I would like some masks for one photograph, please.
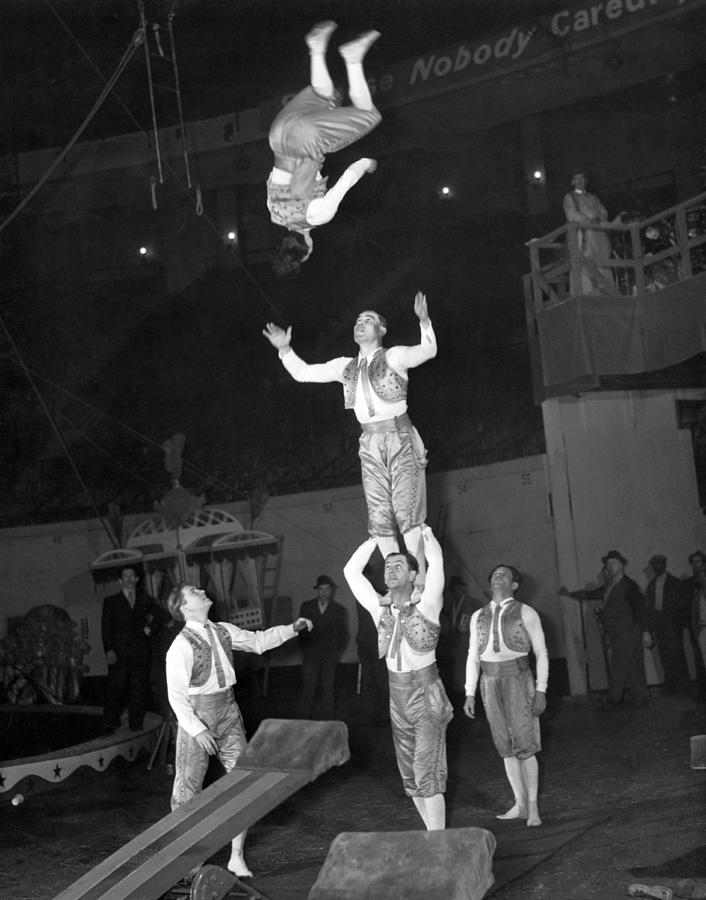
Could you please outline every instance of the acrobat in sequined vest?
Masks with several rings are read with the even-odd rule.
[[[294,195],[289,185],[278,184],[269,179],[267,183],[267,205],[273,223],[284,227],[291,231],[300,232],[311,230],[312,226],[307,222],[306,215],[307,208],[312,200],[325,196],[327,189],[326,178],[314,181],[311,190],[311,195],[305,198]]]
[[[393,402],[406,399],[408,383],[407,379],[402,377],[389,366],[385,349],[381,347],[375,353],[372,360],[368,365],[368,375],[371,387],[377,396],[384,401]],[[356,389],[358,378],[358,358],[352,358],[344,368],[343,377],[344,405],[347,410],[354,407],[356,396]]]
[[[209,677],[213,663],[213,655],[210,643],[188,627],[184,627],[180,633],[191,643],[193,651],[193,662],[190,683],[190,687],[201,687],[206,683]],[[232,663],[232,644],[227,630],[217,623],[210,622],[209,626],[213,629],[228,660]]]
[[[508,649],[521,653],[528,653],[532,648],[531,640],[521,617],[521,610],[522,604],[514,599],[505,606],[501,619],[501,626],[503,641]],[[483,653],[488,643],[492,625],[492,607],[489,603],[479,613],[477,623],[479,653]]]

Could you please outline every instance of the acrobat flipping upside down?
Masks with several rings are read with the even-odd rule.
[[[284,239],[275,267],[282,274],[295,272],[314,250],[310,230],[333,219],[344,196],[366,172],[373,172],[377,166],[375,159],[361,158],[349,166],[333,187],[327,190],[327,179],[319,173],[326,156],[353,143],[374,129],[382,119],[374,105],[363,70],[363,60],[370,46],[381,34],[371,30],[338,48],[347,69],[349,95],[352,105],[342,107],[327,67],[326,53],[330,37],[337,26],[333,21],[325,21],[315,26],[306,36],[310,57],[310,85],[293,97],[274,119],[269,132],[269,140],[274,156],[274,165],[267,182],[267,205],[273,222],[295,233]]]

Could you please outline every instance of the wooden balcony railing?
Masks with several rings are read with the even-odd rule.
[[[655,292],[706,270],[706,192],[656,214],[634,221],[625,221],[599,225],[583,225],[568,223],[544,236],[527,242],[532,271],[524,277],[524,293],[529,316],[545,308],[575,296],[599,293],[608,296],[635,296],[648,292]],[[607,233],[611,249],[610,256],[585,257],[580,248],[580,231],[594,230]]]

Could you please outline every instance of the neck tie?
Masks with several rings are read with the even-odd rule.
[[[492,625],[493,645],[493,652],[500,652],[499,632],[500,604],[496,604],[493,613]]]
[[[363,392],[364,399],[366,403],[368,413],[371,417],[374,416],[375,412],[372,400],[372,395],[368,372],[367,360],[365,358],[361,358],[358,368],[360,375],[360,380]]]
[[[393,630],[388,655],[392,659],[396,659],[397,669],[399,672],[401,669],[401,650],[402,632],[400,618],[401,614],[400,612],[394,620]]]
[[[211,646],[212,653],[217,675],[218,685],[220,688],[224,688],[226,684],[225,676],[219,655],[217,649],[215,636],[209,623],[205,623],[205,627]]]

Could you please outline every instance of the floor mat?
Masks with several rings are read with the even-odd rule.
[[[512,822],[498,822],[492,827],[488,824],[479,823],[482,827],[486,827],[493,831],[497,840],[497,847],[494,857],[494,866],[495,884],[487,896],[492,896],[499,893],[511,883],[522,877],[547,860],[563,847],[575,840],[592,828],[608,820],[610,816],[602,817],[584,817],[568,819],[543,819],[542,827],[528,828],[524,823]]]
[[[489,815],[487,820],[473,823],[493,832],[497,840],[497,848],[494,855],[493,871],[496,883],[486,896],[490,897],[500,893],[503,889],[543,863],[563,847],[610,817],[588,817],[568,819],[545,819],[540,828],[529,828],[522,822],[501,822]],[[325,855],[316,866],[311,864],[317,861],[309,859],[299,864],[287,865],[253,879],[253,886],[273,900],[305,900],[325,860]]]
[[[639,880],[643,877],[656,878],[706,878],[706,845],[692,849],[680,856],[656,866],[635,867],[627,870]]]

